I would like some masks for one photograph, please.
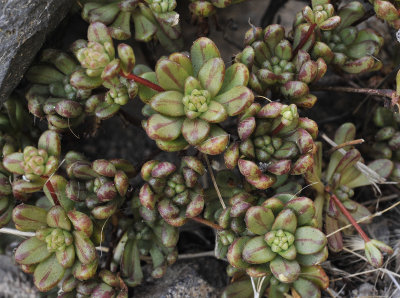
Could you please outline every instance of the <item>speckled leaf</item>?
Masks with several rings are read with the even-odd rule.
[[[251,264],[261,264],[266,263],[274,259],[276,255],[270,248],[268,244],[264,240],[264,236],[258,236],[249,240],[245,245],[242,252],[242,256],[245,261]]]
[[[95,114],[98,119],[103,120],[108,119],[115,115],[119,110],[121,106],[120,105],[115,103],[110,105],[110,104],[103,102],[96,107]]]
[[[180,151],[185,149],[190,146],[189,145],[182,135],[180,137],[174,140],[170,141],[165,141],[157,140],[156,143],[159,148],[164,151],[171,152],[173,152]]]
[[[245,262],[242,258],[242,254],[244,247],[246,244],[250,239],[250,237],[244,236],[246,237],[241,237],[235,240],[230,246],[228,250],[227,257],[228,260],[231,265],[236,268],[245,268],[249,267],[249,264]]]
[[[150,102],[150,106],[156,111],[164,115],[176,117],[185,115],[184,106],[182,102],[183,94],[177,91],[166,91],[157,94],[153,96]]]
[[[198,144],[197,149],[203,153],[211,155],[216,155],[222,153],[225,149],[227,145],[229,140],[229,136],[227,132],[226,132],[222,129],[216,126],[212,126],[210,131],[209,136],[206,140],[199,145]]]
[[[272,227],[272,230],[277,230],[281,229],[290,233],[294,234],[296,230],[297,226],[297,218],[294,212],[290,209],[284,209],[277,215],[274,223]]]
[[[160,86],[166,90],[170,90],[183,91],[184,89],[184,84],[186,79],[189,75],[183,67],[179,64],[174,62],[167,59],[161,59],[157,64],[155,70],[159,86]]]
[[[66,211],[60,206],[54,206],[48,211],[47,216],[47,222],[48,226],[54,228],[58,228],[69,231],[71,230],[71,223],[68,218],[67,215]]]
[[[226,69],[224,81],[220,91],[220,93],[223,93],[237,86],[247,86],[249,79],[249,71],[247,67],[243,64],[241,63],[235,63]]]
[[[229,116],[235,116],[241,113],[246,109],[253,103],[254,99],[254,95],[251,90],[246,87],[242,86],[236,86],[214,98],[214,100],[219,102],[225,107],[227,111]]]
[[[49,130],[48,130],[44,132],[43,132],[39,139],[38,144],[38,149],[42,149],[46,150],[48,154],[52,156],[59,157],[61,153],[61,140],[60,135],[53,131]]]
[[[50,256],[52,253],[47,250],[47,246],[45,242],[39,240],[35,237],[31,237],[20,244],[17,248],[15,252],[15,258],[16,262],[20,264],[27,265],[36,264],[41,262]]]
[[[296,230],[295,237],[295,246],[298,253],[306,255],[313,254],[319,252],[327,243],[327,239],[325,235],[319,230],[315,228],[308,226],[300,227]]]
[[[24,174],[24,170],[22,166],[22,165],[24,158],[23,153],[19,152],[14,152],[4,157],[3,161],[3,165],[6,169],[8,171],[17,174],[22,175]]]
[[[306,266],[318,265],[327,260],[328,256],[328,248],[326,245],[322,250],[314,254],[308,255],[297,254],[297,258],[296,259],[301,265]]]
[[[146,42],[150,41],[150,40],[157,30],[157,27],[138,10],[134,10],[132,14],[132,18],[134,22],[135,32],[135,39],[141,41]]]
[[[82,264],[87,264],[91,263],[96,260],[97,256],[94,244],[92,242],[87,236],[84,232],[78,231],[74,231],[73,233],[75,249],[76,254],[79,260]]]
[[[213,41],[205,37],[201,37],[194,42],[191,48],[191,59],[193,66],[193,72],[195,76],[197,76],[201,67],[210,59],[215,58],[220,58],[221,56],[219,51]]]
[[[46,217],[47,219],[47,211],[44,209],[36,206],[24,204],[20,204],[14,208],[12,216],[13,221],[18,229],[24,231],[35,231],[39,229],[47,226]]]
[[[255,117],[249,117],[239,122],[238,127],[238,134],[241,140],[245,140],[249,138],[249,137],[253,132],[256,127],[256,122]]]
[[[329,285],[329,279],[327,275],[321,266],[302,266],[301,271],[302,278],[312,281],[313,283],[317,285],[322,289],[326,289]]]
[[[211,98],[217,95],[222,86],[224,80],[225,70],[225,64],[221,58],[212,58],[207,61],[199,70],[198,78],[202,85],[202,87],[210,92]]]
[[[193,74],[193,69],[191,61],[187,54],[183,53],[172,53],[169,57],[168,59],[179,64],[185,69],[188,74],[192,76]]]
[[[88,90],[97,88],[101,86],[103,82],[103,81],[100,76],[96,77],[89,77],[86,73],[84,69],[79,69],[72,74],[70,80],[70,84],[74,87],[78,89]]]
[[[270,231],[275,218],[274,215],[270,209],[259,206],[255,206],[249,208],[246,213],[245,218],[246,225],[248,230],[253,233],[257,235],[262,235]]]
[[[285,206],[285,207],[290,209],[294,211],[297,215],[298,225],[301,226],[306,224],[310,224],[310,223],[313,218],[315,214],[315,207],[313,203],[313,201],[306,197],[298,197],[289,201]]]
[[[212,100],[209,105],[208,110],[200,115],[199,117],[204,120],[211,123],[219,123],[227,119],[228,115],[224,106],[217,102]]]
[[[291,283],[295,281],[298,277],[300,274],[300,267],[298,263],[294,260],[290,261],[278,256],[278,257],[271,261],[270,266],[271,271],[275,277],[279,280],[284,283]]]
[[[46,292],[53,288],[60,282],[64,275],[65,270],[58,262],[54,253],[53,255],[44,261],[39,264],[36,268],[33,275],[34,277],[34,282],[35,286],[40,290],[38,291]]]
[[[177,139],[181,133],[181,128],[183,123],[183,119],[179,118],[175,118],[164,116],[160,114],[155,114],[148,119],[147,124],[146,131],[149,137],[155,140],[170,141]]]
[[[308,280],[303,278],[300,278],[295,281],[294,280],[293,286],[296,291],[300,296],[300,297],[315,298],[320,298],[321,294],[320,290],[315,284]]]
[[[356,60],[351,60],[347,62],[343,65],[342,64],[341,69],[348,73],[353,74],[357,74],[368,71],[369,70],[373,68],[375,64],[375,58],[371,56],[365,56]]]
[[[188,119],[188,118],[184,120],[182,127],[182,134],[188,143],[192,145],[196,145],[200,143],[205,140],[205,139],[208,135],[210,131],[210,124],[206,121],[197,118],[195,119]]]
[[[65,211],[68,211],[72,209],[74,205],[74,202],[68,198],[65,191],[66,189],[67,184],[67,180],[63,177],[59,175],[52,175],[49,179],[47,183],[43,186],[43,190],[46,196],[50,202],[54,205],[61,205]],[[58,203],[54,201],[54,198],[57,198]]]

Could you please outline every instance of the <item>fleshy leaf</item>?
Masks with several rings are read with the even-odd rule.
[[[308,226],[300,227],[296,230],[295,237],[295,246],[298,253],[306,255],[313,254],[319,252],[327,243],[327,239],[325,235],[319,230],[315,228]]]
[[[236,86],[221,94],[214,98],[214,100],[220,103],[224,106],[227,111],[229,116],[235,116],[241,113],[246,109],[252,104],[254,100],[254,96],[251,90],[246,87],[242,86]]]
[[[196,78],[200,69],[209,59],[216,58],[220,58],[221,56],[219,51],[213,41],[205,37],[201,37],[194,42],[191,48],[191,59],[193,66],[193,73]]]
[[[262,235],[268,232],[271,228],[275,218],[271,210],[267,208],[264,208],[260,206],[256,206],[249,208],[246,212],[245,218],[247,229],[253,233],[257,235]]]
[[[210,103],[207,111],[200,115],[200,118],[208,122],[213,123],[219,123],[227,119],[228,116],[224,106],[217,102],[212,100]]]
[[[321,297],[320,289],[313,283],[312,282],[308,280],[303,278],[300,278],[295,281],[294,280],[293,286],[298,294],[302,297],[318,298]]]
[[[58,262],[55,254],[39,264],[36,268],[34,272],[34,283],[37,288],[42,292],[46,292],[53,288],[60,282],[64,275],[65,270]]]
[[[242,256],[245,261],[251,264],[261,264],[266,263],[274,259],[276,255],[271,249],[268,244],[264,240],[264,236],[258,236],[249,240],[244,247],[242,252]]]
[[[277,230],[281,229],[290,233],[294,234],[296,230],[297,226],[297,219],[295,213],[290,209],[284,209],[277,215],[274,223],[272,227],[272,230]]]
[[[149,137],[155,140],[170,141],[177,139],[181,133],[181,128],[183,123],[183,119],[179,118],[175,118],[164,116],[160,114],[155,114],[148,119],[147,124],[146,131]]]
[[[222,153],[225,149],[227,145],[229,140],[229,136],[227,132],[217,126],[212,126],[208,137],[206,140],[197,146],[197,149],[203,153],[211,155],[216,155]]]
[[[158,82],[160,86],[166,90],[174,90],[183,92],[184,88],[185,80],[189,75],[183,67],[179,64],[174,62],[167,59],[161,59],[157,64],[155,70]]]
[[[271,261],[270,266],[271,271],[275,277],[279,280],[284,283],[291,283],[295,281],[298,277],[300,274],[300,267],[296,260],[292,260],[292,261],[284,259],[284,258],[278,256],[273,260]]]
[[[185,115],[184,106],[182,102],[183,94],[177,91],[166,91],[157,94],[152,98],[150,102],[150,106],[156,111],[164,115],[169,116],[176,117]]]
[[[219,93],[223,93],[237,86],[247,86],[249,79],[249,71],[247,67],[243,64],[241,63],[235,63],[226,69],[225,76],[223,84]]]
[[[182,134],[188,143],[192,145],[196,145],[200,143],[205,140],[210,131],[210,124],[206,121],[197,118],[195,119],[188,119],[188,118],[184,120],[182,127]]]
[[[225,64],[221,58],[211,58],[200,68],[198,76],[199,80],[202,84],[203,88],[210,92],[211,97],[216,96],[221,88],[224,80],[225,70]]]
[[[17,263],[25,265],[30,265],[39,263],[48,258],[52,253],[47,250],[47,246],[45,242],[39,240],[35,237],[31,237],[21,243],[18,247],[15,252],[15,259]]]

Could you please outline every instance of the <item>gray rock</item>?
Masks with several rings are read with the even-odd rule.
[[[201,258],[190,260],[182,260],[168,268],[166,273],[162,279],[149,279],[142,285],[134,290],[134,297],[149,298],[169,298],[190,297],[213,298],[219,297],[223,289],[227,283],[227,278],[225,270],[226,263],[213,258]]]
[[[47,36],[60,22],[64,17],[73,3],[71,0],[0,0],[0,101],[3,102],[18,84],[23,76],[29,65],[45,41]]]
[[[0,265],[1,263],[0,272],[0,297],[31,297],[33,298],[37,296],[37,291],[34,286],[30,278],[21,271],[18,266],[15,265],[10,257],[6,255],[0,255]]]

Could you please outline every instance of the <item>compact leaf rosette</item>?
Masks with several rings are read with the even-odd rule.
[[[280,194],[266,200],[259,205],[253,206],[248,201],[248,197],[241,198],[237,197],[229,211],[221,213],[220,218],[229,216],[235,218],[241,217],[245,228],[242,232],[236,235],[226,255],[229,262],[236,270],[245,270],[248,275],[254,278],[267,277],[277,281],[275,282],[292,286],[303,294],[310,293],[314,296],[320,295],[320,289],[326,288],[329,283],[327,276],[319,264],[326,260],[328,255],[326,236],[316,227],[315,212],[315,206],[309,198],[296,196],[291,194]]]
[[[262,106],[255,103],[241,116],[238,126],[239,141],[231,144],[224,154],[225,164],[230,170],[238,166],[241,173],[249,183],[259,189],[266,189],[272,186],[276,181],[279,176],[288,174],[293,175],[301,175],[308,171],[313,165],[313,154],[315,147],[313,139],[317,136],[318,130],[317,124],[311,119],[299,117],[296,106],[292,104],[288,106],[277,102],[273,102]]]
[[[316,61],[312,60],[310,54],[303,50],[296,52],[292,44],[285,36],[285,30],[283,26],[276,24],[267,26],[264,30],[259,27],[253,27],[246,32],[245,39],[245,47],[243,51],[236,56],[235,61],[244,63],[251,71],[249,84],[253,90],[260,94],[265,94],[268,89],[281,94],[292,102],[301,107],[310,108],[314,105],[317,99],[315,95],[311,94],[308,85],[317,81],[323,77],[327,69],[327,65],[322,58],[318,58]]]
[[[191,145],[196,147],[201,152],[212,155],[219,154],[224,151],[228,143],[229,135],[218,124],[233,116],[241,114],[250,106],[254,99],[254,95],[246,86],[249,79],[249,73],[247,67],[240,63],[236,63],[226,68],[219,51],[214,43],[209,38],[200,38],[194,42],[189,55],[182,53],[173,53],[167,58],[163,58],[158,61],[154,73],[146,72],[141,75],[157,84],[165,90],[164,92],[151,91],[146,87],[140,87],[139,96],[147,105],[143,112],[150,117],[143,124],[149,137],[156,141],[157,145],[164,151],[177,151],[185,149]]]
[[[140,189],[139,197],[142,208],[140,209],[142,217],[149,220],[156,217],[157,211],[168,224],[178,227],[186,223],[187,219],[197,216],[203,211],[204,203],[203,189],[199,183],[199,179],[205,172],[205,168],[200,160],[191,156],[184,156],[181,165],[179,169],[173,164],[169,162],[160,162],[153,159],[142,166],[141,175],[146,182]]]
[[[20,204],[13,210],[13,220],[19,230],[36,232],[36,235],[22,242],[15,251],[15,260],[22,267],[25,272],[33,273],[35,286],[41,291],[48,291],[57,285],[62,279],[65,273],[68,269],[72,270],[74,277],[80,280],[87,280],[94,276],[96,272],[98,263],[98,259],[94,244],[90,238],[93,233],[93,224],[90,218],[82,212],[72,210],[68,212],[60,206],[53,206],[48,210],[31,205]]]

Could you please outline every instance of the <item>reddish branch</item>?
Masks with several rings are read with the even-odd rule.
[[[120,73],[120,75],[126,78],[134,81],[138,83],[146,86],[154,90],[161,92],[165,91],[163,88],[146,79],[140,77],[133,74],[124,74],[122,70]]]
[[[330,198],[333,200],[337,207],[341,210],[342,214],[346,216],[346,217],[354,227],[366,243],[370,241],[370,239],[362,229],[353,217],[349,212],[338,198],[331,192],[329,187],[326,187],[325,190],[330,194]]]

